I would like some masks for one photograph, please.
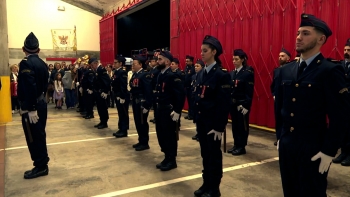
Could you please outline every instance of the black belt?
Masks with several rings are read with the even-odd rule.
[[[245,102],[245,100],[240,100],[232,99],[232,102],[236,104],[240,104]]]
[[[158,104],[157,102],[157,109],[171,109],[174,107],[170,104]]]

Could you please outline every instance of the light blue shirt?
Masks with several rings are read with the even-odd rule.
[[[300,56],[300,63],[304,61],[306,62],[307,66],[309,66],[309,65],[320,53],[319,51],[318,53],[311,57],[306,60],[303,60]]]
[[[205,69],[208,74],[212,68],[216,63],[216,62],[215,60],[212,64],[208,65],[206,65]]]

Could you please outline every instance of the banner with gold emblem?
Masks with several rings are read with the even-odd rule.
[[[76,31],[76,27],[73,28],[75,29],[53,29],[51,30],[53,45],[53,50],[56,51],[77,51],[77,46]]]

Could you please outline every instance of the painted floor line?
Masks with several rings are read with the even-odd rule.
[[[62,142],[50,143],[46,145],[48,146],[57,145],[66,144],[82,142],[93,141],[109,139],[114,138],[116,137],[105,137],[103,138],[96,138],[90,139],[78,140]],[[5,149],[6,151],[11,150],[15,150],[27,148],[27,146],[17,146],[19,147],[15,147],[7,148]],[[192,128],[187,128],[181,129],[181,131],[180,132],[184,130],[188,130],[195,129],[195,127],[190,127]],[[138,136],[138,134],[129,134],[128,137]],[[157,132],[149,132],[149,134],[154,134]],[[0,151],[5,150],[3,149],[1,149],[0,150]]]
[[[127,194],[144,190],[146,190],[163,186],[172,184],[186,181],[195,179],[203,177],[202,176],[202,174],[195,174],[197,175],[193,175],[165,181],[160,182],[142,186],[136,187],[131,188],[117,191],[99,195],[93,196],[94,197],[112,197]],[[253,162],[235,166],[230,167],[226,168],[223,169],[223,172],[227,172],[245,168],[264,164],[276,161],[280,160],[279,159],[278,157],[268,159],[257,162]]]

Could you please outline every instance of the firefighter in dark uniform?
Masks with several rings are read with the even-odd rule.
[[[350,166],[350,128],[347,132],[341,145],[341,153],[337,158],[333,159],[333,163],[341,163],[342,166]],[[341,61],[341,64],[345,70],[346,81],[348,89],[350,88],[350,38],[349,38],[346,43],[344,49],[344,61]]]
[[[286,49],[282,48],[282,49],[279,54],[279,67],[275,68],[273,72],[273,79],[271,84],[270,87],[273,98],[274,100],[275,98],[275,96],[276,82],[279,75],[280,68],[289,62],[291,55]],[[281,125],[276,125],[275,128],[276,132],[276,136],[279,136],[280,131],[281,127]],[[276,142],[274,142],[274,145],[277,146],[277,144],[278,138]],[[276,108],[275,106],[274,109]]]
[[[203,61],[199,59],[197,59],[195,66],[195,73],[192,77],[191,88],[192,95],[192,99],[194,102],[194,98],[196,93],[197,86],[200,84],[196,83],[201,81],[199,77],[201,76],[200,72],[204,67],[205,65]],[[192,137],[192,140],[196,140],[199,141],[198,134],[197,130],[196,132],[196,135]],[[193,122],[194,123],[196,123],[196,113],[194,113]]]
[[[151,85],[152,83],[152,89],[154,93],[155,90],[155,86],[157,77],[160,71],[157,68],[158,64],[157,62],[158,58],[159,57],[155,56],[151,59],[150,63],[150,67],[151,67],[150,73],[149,71],[152,80]],[[153,104],[153,108],[154,114],[154,118],[149,121],[155,123],[156,123],[156,119],[155,118],[157,110],[156,109],[156,105],[154,101]],[[154,95],[156,94],[153,94],[153,99],[155,99]]]
[[[146,150],[150,148],[148,143],[149,141],[149,125],[147,121],[149,111],[152,105],[152,92],[151,77],[149,73],[144,70],[146,58],[140,55],[136,55],[133,59],[132,69],[133,73],[129,83],[131,88],[130,92],[132,100],[132,106],[135,124],[137,132],[139,137],[138,139],[138,143],[133,145],[136,151],[141,151]]]
[[[196,89],[195,102],[196,124],[201,151],[201,155],[203,159],[203,184],[199,189],[194,192],[195,196],[210,197],[217,197],[221,195],[219,188],[223,174],[222,163],[221,138],[227,124],[229,111],[230,99],[230,75],[221,70],[221,62],[219,57],[223,52],[221,43],[214,37],[207,35],[204,39],[201,48],[201,54],[203,62],[206,62],[206,67],[197,75],[201,75],[200,80]]]
[[[246,53],[242,50],[234,50],[233,55],[233,61],[235,68],[230,74],[231,78],[231,85],[232,89],[231,94],[231,102],[230,113],[232,121],[232,132],[234,140],[234,146],[227,151],[233,155],[239,155],[246,154],[245,145],[246,147],[249,134],[249,116],[251,108],[254,89],[254,75],[251,70],[247,68],[246,60],[248,59]]]
[[[99,129],[103,129],[108,127],[107,123],[109,118],[107,102],[107,97],[111,87],[111,81],[106,69],[100,65],[99,64],[97,59],[93,58],[88,62],[92,62],[89,64],[93,67],[92,68],[96,75],[94,79],[93,90],[95,98],[97,109],[100,119],[100,123],[94,126],[94,127]]]
[[[191,89],[191,85],[192,77],[195,73],[194,64],[193,66],[194,57],[190,56],[191,55],[186,55],[186,61],[185,76],[185,80],[184,84],[185,88],[187,101],[188,107],[188,115],[183,118],[190,120],[193,120],[193,101],[191,98],[192,94]]]
[[[179,62],[178,58],[173,58],[173,61],[172,61],[170,66],[171,70],[176,72],[180,77],[181,81],[183,85],[183,87],[184,87],[185,77],[186,75],[184,71],[180,70],[179,66],[180,62]],[[178,124],[178,128],[180,129],[181,125],[181,117],[182,113],[180,113],[180,117],[178,121],[177,120]],[[184,93],[186,97],[186,90],[184,89]],[[189,99],[192,101],[193,103],[193,99]],[[184,98],[186,98],[185,96]]]
[[[312,15],[302,13],[300,26],[298,30],[296,41],[296,51],[301,53],[299,61],[293,62],[286,65],[281,68],[279,77],[277,82],[279,85],[276,91],[275,97],[276,107],[276,121],[281,121],[282,128],[277,147],[279,151],[279,161],[284,197],[306,196],[319,197],[326,197],[327,181],[328,170],[333,159],[336,154],[345,133],[348,127],[350,109],[348,88],[346,86],[344,71],[341,65],[334,64],[326,60],[320,52],[321,48],[328,38],[332,33],[330,29],[325,22]],[[327,125],[327,116],[329,120]]]
[[[93,107],[94,107],[95,99],[93,92],[95,76],[96,76],[94,71],[91,68],[91,64],[92,64],[94,59],[89,59],[88,61],[88,65],[86,66],[86,70],[83,75],[82,81],[83,97],[85,105],[86,111],[85,117],[84,115],[83,118],[88,119],[94,118]]]
[[[177,126],[183,106],[185,99],[185,95],[183,83],[181,79],[182,75],[173,70],[171,70],[170,66],[173,60],[173,57],[171,53],[167,51],[161,51],[158,57],[158,66],[157,69],[161,70],[157,78],[155,92],[156,98],[154,102],[157,104],[156,123],[156,131],[158,140],[161,150],[165,155],[165,157],[163,161],[156,165],[156,169],[157,168],[163,171],[167,171],[176,168],[177,166],[176,160],[178,143],[177,145],[178,132]]]
[[[127,90],[127,74],[125,70],[122,68],[126,65],[125,64],[126,59],[123,57],[117,57],[117,58],[114,62],[114,68],[115,68],[113,76],[112,87],[116,98],[112,98],[112,99],[116,99],[116,105],[118,113],[119,120],[118,121],[118,131],[114,133],[113,132],[113,136],[118,137],[116,138],[127,137],[128,136],[129,122],[129,115],[128,110],[129,108],[130,96]]]
[[[26,56],[20,63],[18,79],[18,97],[20,104],[20,113],[22,117],[22,124],[28,148],[33,162],[34,168],[24,173],[24,179],[30,179],[42,176],[48,175],[49,170],[48,165],[49,159],[47,151],[46,138],[46,131],[45,131],[47,116],[47,104],[45,100],[45,97],[48,85],[48,69],[46,64],[43,60],[39,58],[38,54],[40,50],[39,47],[39,41],[33,33],[31,33],[25,38],[24,45],[22,48]]]
[[[79,66],[79,67],[77,71],[77,81],[76,85],[78,90],[78,108],[80,109],[76,111],[81,113],[83,112],[86,112],[85,105],[83,101],[83,94],[82,85],[81,85],[84,72],[85,72],[84,64],[81,60],[77,62]]]

